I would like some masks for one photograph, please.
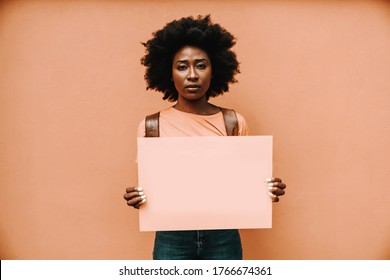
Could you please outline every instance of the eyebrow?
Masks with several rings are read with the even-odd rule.
[[[203,59],[195,59],[195,62],[206,61],[207,62],[209,61],[205,58],[201,58]],[[180,63],[187,62],[189,61],[186,59],[182,59],[184,60],[177,60],[176,63]]]

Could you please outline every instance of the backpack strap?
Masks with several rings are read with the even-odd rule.
[[[150,115],[147,116],[145,120],[145,137],[159,137],[159,120],[160,112],[157,112],[157,113]]]
[[[222,112],[225,124],[226,132],[227,132],[227,136],[238,136],[238,122],[237,117],[235,111],[231,109],[221,108],[220,108]],[[150,115],[147,116],[145,120],[145,137],[159,137],[159,120],[160,112],[157,112],[157,113]]]
[[[237,117],[235,111],[231,109],[221,108],[220,108],[223,114],[225,124],[227,135],[228,136],[238,136],[238,122]]]

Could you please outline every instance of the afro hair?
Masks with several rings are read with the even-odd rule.
[[[236,55],[231,49],[235,44],[235,39],[232,34],[219,25],[211,23],[210,14],[204,17],[198,16],[196,19],[192,17],[181,18],[180,20],[175,20],[169,23],[163,28],[153,33],[153,37],[145,43],[141,43],[146,47],[146,55],[141,59],[141,63],[146,67],[145,78],[147,84],[147,88],[161,92],[164,94],[163,100],[176,101],[178,98],[178,93],[172,81],[172,61],[174,56],[178,50],[185,46],[190,46],[199,47],[207,53],[211,61],[213,78],[212,78],[209,90],[206,94],[207,99],[220,95],[229,90],[229,84],[237,82],[235,75],[240,72]]]

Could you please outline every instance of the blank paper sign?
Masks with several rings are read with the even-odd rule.
[[[222,229],[257,228],[270,228],[272,224],[272,201],[268,194],[266,178],[272,177],[272,136],[233,136],[231,137],[180,137],[138,138],[138,166],[139,186],[143,187],[148,200],[140,209],[140,231]]]

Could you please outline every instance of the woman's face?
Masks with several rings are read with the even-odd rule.
[[[197,47],[191,46],[185,46],[178,51],[173,58],[172,69],[172,76],[175,87],[179,94],[178,99],[179,101],[183,99],[188,100],[198,100],[206,97],[205,93],[209,90],[212,74],[212,69],[210,60],[206,52]]]

